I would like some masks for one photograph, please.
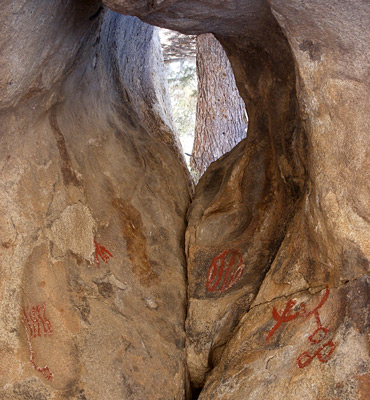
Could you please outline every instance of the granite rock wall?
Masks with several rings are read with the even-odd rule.
[[[184,399],[187,378],[185,360],[186,264],[184,250],[185,215],[190,198],[189,178],[173,130],[158,36],[154,28],[133,17],[125,17],[106,9],[97,1],[7,1],[0,12],[2,53],[0,113],[1,125],[0,262],[0,353],[0,399],[39,399]]]
[[[0,35],[2,54],[0,82],[1,157],[0,228],[0,353],[0,397],[6,399],[113,399],[184,399],[192,394],[199,399],[267,399],[362,400],[370,398],[369,349],[370,302],[369,129],[369,4],[364,1],[284,1],[138,0],[75,1],[6,1],[0,12]],[[236,148],[211,165],[198,184],[192,202],[189,178],[173,129],[158,39],[155,30],[144,22],[192,34],[212,32],[226,49],[249,116],[248,136]]]

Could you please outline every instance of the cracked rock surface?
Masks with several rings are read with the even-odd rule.
[[[171,0],[153,1],[105,0],[116,11],[138,16],[148,22],[190,34],[212,32],[224,46],[233,67],[240,93],[246,103],[249,119],[247,139],[211,166],[198,184],[190,210],[186,239],[189,281],[189,305],[186,325],[188,365],[192,384],[200,388],[200,399],[292,399],[339,400],[364,399],[370,397],[369,352],[369,265],[370,254],[369,122],[369,4],[359,0],[349,3],[337,1],[228,1],[224,2]],[[310,313],[315,307],[324,297],[325,303],[316,312]]]
[[[0,174],[0,301],[0,399],[85,400],[151,399],[166,400],[189,398],[247,400],[364,400],[370,398],[370,197],[369,78],[370,6],[366,1],[275,0],[226,1],[196,0],[130,0],[81,1],[7,0],[0,11],[2,59],[0,66]],[[247,106],[249,122],[247,139],[209,167],[197,186],[191,205],[189,180],[173,129],[158,38],[153,28],[145,22],[191,34],[212,32],[225,48],[234,71],[239,91]]]
[[[186,276],[184,246],[185,215],[190,197],[189,179],[172,130],[159,40],[154,28],[133,17],[124,17],[104,8],[96,1],[17,1],[6,1],[0,12],[2,49],[0,115],[1,124],[0,265],[0,398],[6,400],[51,400],[184,399],[186,386],[185,343]]]

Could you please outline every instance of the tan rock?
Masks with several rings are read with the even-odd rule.
[[[188,363],[193,386],[203,387],[199,398],[268,399],[294,398],[311,399],[361,399],[370,397],[368,382],[367,306],[362,303],[362,326],[367,326],[361,334],[347,320],[349,303],[355,299],[356,285],[360,285],[363,298],[369,298],[369,289],[365,283],[369,273],[369,170],[369,63],[368,54],[369,32],[369,5],[359,0],[350,3],[310,1],[239,1],[216,4],[209,1],[132,2],[124,0],[110,0],[106,2],[117,11],[140,16],[145,21],[192,34],[212,32],[225,47],[234,70],[239,90],[248,108],[249,126],[247,140],[210,167],[199,184],[190,210],[187,243],[189,278],[189,309],[187,321]],[[274,303],[320,289],[329,286],[333,298],[326,311],[336,346],[332,359],[326,363],[315,360],[303,371],[293,362],[303,350],[303,335],[310,336],[305,326],[298,324],[280,350],[275,351],[262,339]],[[240,275],[239,265],[245,265]]]
[[[185,217],[189,202],[189,180],[172,126],[158,40],[152,28],[135,18],[124,17],[102,8],[100,2],[6,1],[0,12],[2,58],[0,80],[0,151],[1,191],[0,336],[1,352],[0,397],[6,399],[184,399],[188,393],[188,375],[200,399],[264,399],[361,400],[370,398],[369,357],[369,267],[370,263],[369,174],[369,4],[360,0],[345,2],[252,0],[248,1],[155,1],[105,0],[113,10],[137,16],[147,22],[193,34],[212,32],[226,49],[249,114],[248,138],[209,168],[198,186],[189,214],[185,245]],[[185,338],[186,289],[189,303]],[[188,257],[188,280],[185,275],[185,250]],[[185,364],[185,339],[188,370]],[[94,252],[94,264],[88,260]]]
[[[99,2],[45,2],[37,0],[25,3],[21,1],[7,2],[1,10],[0,38],[2,50],[1,79],[5,79],[1,92],[1,193],[0,332],[1,354],[0,399],[76,400],[159,399],[184,399],[186,390],[185,339],[184,329],[186,298],[185,258],[183,242],[186,212],[190,196],[189,178],[172,129],[159,42],[154,29],[134,18],[121,16],[102,8]]]

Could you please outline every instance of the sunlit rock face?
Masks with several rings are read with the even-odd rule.
[[[186,270],[184,246],[185,215],[189,201],[188,177],[172,128],[159,42],[154,28],[135,18],[116,14],[93,1],[12,1],[2,3],[0,36],[2,52],[1,75],[1,118],[0,269],[0,339],[1,345],[0,398],[5,400],[46,399],[106,400],[129,399],[184,399],[186,384],[185,350]]]
[[[213,32],[224,46],[234,69],[239,90],[247,105],[250,120],[247,140],[210,167],[198,185],[190,210],[186,241],[189,281],[189,305],[187,321],[187,351],[189,372],[194,386],[202,388],[199,399],[362,399],[370,397],[369,352],[369,261],[370,257],[369,194],[369,69],[368,48],[370,4],[359,0],[349,3],[330,1],[228,1],[216,4],[210,1],[190,1],[133,2],[122,0],[106,0],[107,4],[117,11],[137,15],[145,21],[191,34]]]
[[[97,1],[6,0],[0,12],[2,60],[0,65],[1,173],[0,286],[1,340],[0,399],[43,399],[111,400],[126,399],[184,399],[190,396],[189,381],[201,399],[268,400],[361,400],[370,398],[369,349],[370,302],[369,127],[369,4],[359,0],[348,2],[310,0],[200,1],[167,0],[153,1],[105,0],[110,12]],[[247,139],[210,166],[197,187],[191,206],[188,178],[172,127],[158,39],[152,28],[134,17],[125,17],[114,12],[138,16],[146,22],[192,34],[212,32],[223,45],[231,61],[240,93],[248,108],[249,123]]]

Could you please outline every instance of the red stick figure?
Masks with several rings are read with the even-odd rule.
[[[294,314],[288,315],[289,312],[296,303],[296,301],[291,299],[292,300],[289,300],[284,310],[280,315],[277,310],[273,308],[272,314],[275,321],[277,321],[275,325],[273,327],[268,333],[265,340],[268,341],[269,339],[274,333],[281,325],[283,323],[289,322],[295,319],[299,316],[299,311]]]
[[[239,280],[241,276],[245,266],[242,259],[240,252],[237,250],[229,250],[222,253],[214,258],[210,266],[208,271],[206,285],[207,289],[211,292],[222,292],[227,290],[234,285]]]
[[[110,251],[101,245],[94,239],[95,251],[95,260],[98,267],[99,269],[100,267],[100,265],[99,256],[106,264],[109,259],[110,258],[114,256],[109,252]]]
[[[319,317],[318,310],[324,305],[327,300],[329,296],[330,291],[327,285],[326,288],[326,289],[323,297],[317,307],[307,313],[306,311],[306,307],[305,303],[302,302],[301,304],[301,308],[305,319],[309,318],[311,315],[315,315],[315,319],[317,319]]]
[[[309,312],[306,311],[306,305],[303,301],[300,305],[300,310],[305,320],[307,320],[310,316],[314,315],[316,324],[317,326],[314,332],[309,336],[308,341],[315,345],[323,342],[329,332],[329,329],[323,326],[320,319],[319,312],[320,308],[326,303],[330,292],[328,286],[327,286],[324,294],[318,305]],[[336,345],[331,339],[315,351],[312,355],[307,351],[303,352],[297,359],[297,361],[299,368],[305,368],[316,356],[320,362],[326,363],[335,349]],[[299,316],[300,312],[288,315],[289,312],[296,303],[296,301],[291,299],[288,302],[284,310],[280,315],[274,307],[272,313],[274,321],[278,321],[268,333],[265,340],[268,341],[269,339],[280,326],[283,323],[289,322],[295,319]]]
[[[301,307],[303,315],[305,319],[309,318],[312,315],[314,315],[317,326],[317,328],[312,335],[309,336],[309,341],[313,343],[314,344],[320,343],[327,335],[329,331],[330,330],[324,327],[323,328],[320,318],[319,313],[319,309],[324,305],[328,298],[329,294],[329,289],[326,285],[326,289],[323,297],[317,307],[314,308],[314,309],[307,313],[306,311],[306,307],[305,303],[301,303]]]
[[[308,336],[310,337],[308,338],[311,343],[316,344],[320,343],[321,341],[325,339],[325,338],[329,332],[329,329],[326,328],[322,326],[320,321],[320,326],[314,331],[312,335]]]

